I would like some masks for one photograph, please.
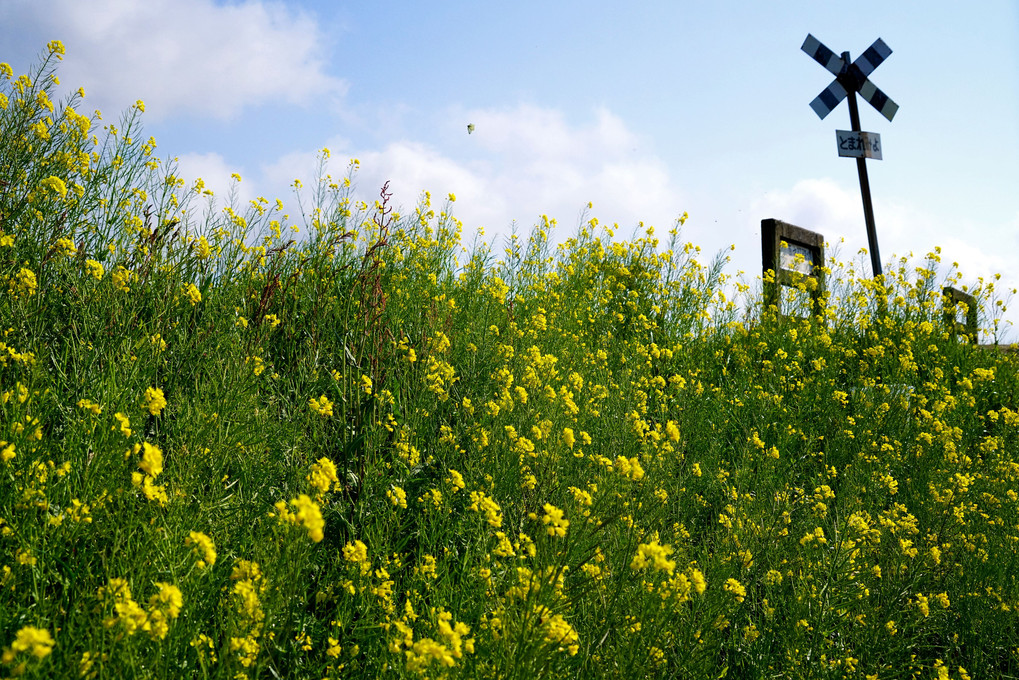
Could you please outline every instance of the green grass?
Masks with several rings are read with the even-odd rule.
[[[61,46],[54,42],[27,79],[0,79],[0,676],[70,677],[859,678],[1013,677],[1019,667],[1017,366],[1016,355],[972,347],[944,331],[937,252],[917,267],[903,260],[878,282],[855,276],[853,265],[832,265],[822,316],[786,319],[761,309],[760,292],[728,278],[723,257],[705,265],[674,228],[666,245],[652,235],[616,243],[591,219],[557,247],[554,223],[543,223],[499,253],[464,248],[450,200],[439,210],[426,195],[412,214],[397,216],[384,189],[374,206],[354,200],[351,178],[321,178],[304,192],[297,219],[266,199],[218,210],[142,140],[139,103],[115,127],[71,113],[82,101],[49,102]],[[1004,308],[991,282],[974,291],[992,333]]]

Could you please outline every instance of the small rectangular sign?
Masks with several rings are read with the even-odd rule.
[[[814,264],[813,259],[813,254],[808,247],[781,239],[780,265],[781,269],[796,272],[808,276],[812,274]]]
[[[840,157],[870,158],[882,161],[882,154],[880,134],[868,132],[858,132],[842,130],[836,130],[838,146],[838,153]]]

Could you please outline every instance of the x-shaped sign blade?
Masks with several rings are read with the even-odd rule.
[[[891,122],[899,107],[896,103],[889,98],[868,79],[865,79],[859,90],[861,97],[867,101],[880,113]]]
[[[844,65],[843,59],[821,43],[810,33],[801,47],[801,49],[837,77],[841,73]]]
[[[898,105],[891,100],[867,78],[893,51],[879,38],[859,57],[851,64],[847,65],[843,59],[821,43],[809,33],[801,48],[806,53],[836,76],[835,80],[810,103],[811,107],[822,120],[848,95],[847,88],[860,92],[861,96],[890,121],[898,110]]]
[[[822,120],[847,96],[847,92],[837,79],[836,79],[811,102],[810,106]]]
[[[869,76],[893,51],[879,38],[859,57],[854,61],[853,66],[857,67],[863,77]]]

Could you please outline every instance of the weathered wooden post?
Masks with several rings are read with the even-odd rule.
[[[967,337],[972,345],[977,345],[978,329],[978,322],[977,303],[975,297],[953,287],[946,287],[943,289],[944,307],[943,318],[946,326],[953,335]],[[959,323],[957,315],[959,304],[964,305],[966,312],[966,323]]]
[[[824,238],[821,234],[772,218],[761,221],[762,247],[762,268],[764,284],[764,304],[765,312],[773,304],[782,315],[782,286],[796,286],[806,280],[810,295],[812,312],[816,316],[823,316],[822,301],[825,288],[824,257]]]

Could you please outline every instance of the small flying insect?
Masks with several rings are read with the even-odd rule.
[[[475,124],[471,123],[467,125],[467,128],[468,134],[472,134],[475,129]]]

